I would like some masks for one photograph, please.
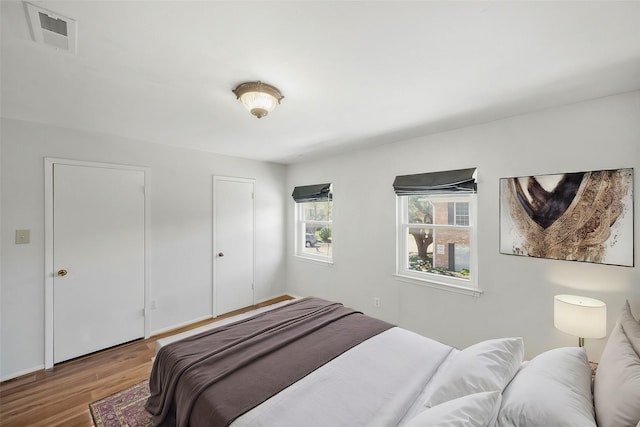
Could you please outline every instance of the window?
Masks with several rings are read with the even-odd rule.
[[[295,256],[328,263],[332,263],[332,195],[331,184],[321,184],[295,188],[292,195],[296,203]]]
[[[450,220],[449,224],[460,225],[469,225],[469,202],[450,202],[449,205],[451,210],[450,213]]]
[[[475,208],[476,191],[475,178],[475,169],[460,170],[416,175],[399,176],[394,183],[397,199],[397,276],[417,283],[456,290],[475,295],[481,293],[477,289],[476,253]]]

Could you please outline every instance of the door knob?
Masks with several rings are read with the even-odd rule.
[[[221,251],[218,255],[219,257],[223,257],[224,255],[223,251],[222,253]]]
[[[67,270],[62,269],[57,272],[57,276],[61,277],[66,276],[68,272],[67,271]]]

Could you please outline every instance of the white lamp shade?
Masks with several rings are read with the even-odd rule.
[[[556,295],[554,298],[554,326],[561,331],[582,338],[601,338],[606,336],[606,304],[602,301],[586,297],[570,295]]]

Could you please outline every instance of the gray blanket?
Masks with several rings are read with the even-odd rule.
[[[290,303],[282,307],[172,343],[162,348],[156,358],[149,382],[151,393],[145,408],[153,415],[155,426],[227,426],[235,419],[354,346],[391,327],[388,323],[372,318],[338,304],[315,298],[304,298]]]

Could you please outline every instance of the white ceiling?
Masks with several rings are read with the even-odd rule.
[[[293,163],[347,150],[382,144],[540,109],[640,88],[640,1],[506,1],[496,2],[474,1],[287,1],[33,1],[37,5],[78,21],[77,56],[33,42],[24,3],[2,0],[2,117],[11,118],[266,161]],[[270,116],[259,120],[250,115],[230,92],[238,83],[258,79],[277,86],[286,97]]]

